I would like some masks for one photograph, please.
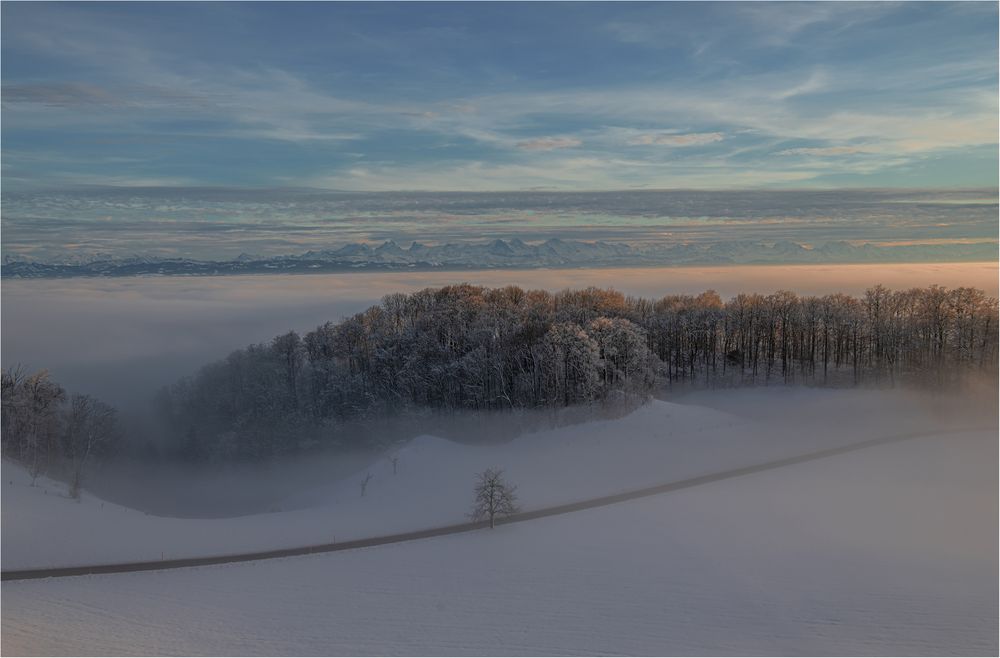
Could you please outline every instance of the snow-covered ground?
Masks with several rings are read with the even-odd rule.
[[[431,655],[672,654],[997,655],[997,444],[995,431],[977,431],[915,439],[607,507],[469,533],[340,553],[180,570],[3,583],[2,650],[4,654]],[[605,454],[623,473],[643,460],[624,465],[613,456],[648,444],[621,432],[642,427],[676,448],[647,457],[666,470],[638,469],[635,481],[673,474],[678,463],[695,470],[723,465],[739,442],[736,428],[728,440],[713,439],[730,418],[660,403],[594,432],[578,432],[590,458]],[[426,439],[416,442],[400,463],[430,469],[433,461],[447,458],[439,482],[455,467],[467,481],[467,449]],[[530,502],[546,488],[530,479],[530,456],[509,465]],[[703,419],[706,431],[682,440],[667,432],[689,412]],[[141,543],[145,539],[118,529],[106,543]],[[566,451],[562,471],[606,467],[591,460],[575,465]],[[392,490],[373,481],[368,511]],[[92,500],[70,508],[97,523]],[[168,520],[150,518],[121,528],[152,529]],[[498,449],[489,456],[513,458],[518,442]],[[755,443],[738,457],[758,457],[761,438],[748,435]],[[64,532],[62,544],[97,546]],[[553,432],[551,451],[574,435]],[[545,481],[567,483],[585,479],[550,475]],[[583,492],[582,484],[558,494],[571,498]],[[611,475],[595,478],[603,487],[611,486]],[[105,521],[93,534],[116,527]]]
[[[398,451],[397,474],[387,458],[360,473],[322,487],[303,490],[275,505],[272,513],[217,519],[162,518],[86,496],[80,504],[65,497],[65,486],[42,478],[32,487],[25,471],[5,461],[2,472],[2,565],[4,570],[164,559],[245,552],[347,540],[467,521],[476,473],[488,467],[500,467],[517,487],[522,508],[529,510],[720,471],[881,436],[933,429],[956,421],[939,410],[932,399],[898,392],[839,391],[789,388],[698,394],[673,402],[655,401],[622,418],[576,425],[524,435],[503,445],[465,445],[432,436],[420,436]],[[368,471],[373,477],[363,498],[359,481]],[[729,406],[734,413],[704,405]]]

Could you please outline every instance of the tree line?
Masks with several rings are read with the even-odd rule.
[[[692,382],[710,386],[752,385],[777,382],[834,385],[904,382],[948,386],[976,373],[995,381],[997,374],[997,300],[976,289],[932,287],[893,291],[877,285],[858,297],[841,294],[802,297],[784,290],[770,295],[740,294],[725,302],[714,292],[647,299],[595,288],[554,293],[511,286],[493,289],[465,284],[385,296],[379,304],[338,323],[329,322],[302,336],[294,332],[237,351],[160,393],[159,406],[169,426],[176,454],[193,461],[265,458],[340,441],[350,423],[416,410],[494,410],[565,406],[645,393],[658,386]]]
[[[66,479],[71,497],[79,498],[84,471],[87,464],[109,456],[117,446],[120,436],[117,425],[116,412],[112,407],[88,395],[69,394],[44,371],[28,374],[22,367],[12,367],[0,374],[0,397],[3,403],[0,418],[0,438],[3,455],[24,465],[31,476],[33,485],[39,475],[47,474]]]

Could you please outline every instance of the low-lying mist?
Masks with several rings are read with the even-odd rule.
[[[536,433],[563,427],[572,436],[574,426],[583,429],[583,423],[613,420],[633,412],[646,401],[638,399],[552,410],[432,414],[367,422],[349,430],[362,446],[375,434],[380,440],[377,446],[355,449],[330,449],[254,463],[204,465],[119,458],[91,473],[85,486],[98,497],[157,516],[213,518],[288,511],[328,501],[314,500],[309,491],[346,480],[358,479],[376,463],[390,458],[416,437],[428,434],[460,444],[485,448],[520,440],[529,445]],[[747,421],[746,425],[718,427],[719,434],[736,434],[735,439],[748,445],[781,445],[784,456],[807,453],[822,443],[823,437],[838,436],[834,443],[843,444],[919,431],[928,433],[997,427],[998,404],[995,385],[987,382],[955,391],[877,387],[828,389],[800,386],[766,386],[743,389],[698,389],[681,385],[658,393],[656,397],[674,403],[714,409]],[[601,465],[581,462],[570,441],[559,447],[565,453],[557,459],[573,470],[601,469]],[[611,435],[605,441],[620,444],[622,452],[636,449],[632,437]],[[768,460],[763,454],[758,458],[741,457],[747,465]],[[679,443],[675,462],[689,459]],[[671,423],[669,416],[662,418],[665,428]],[[623,481],[622,490],[631,488]]]
[[[868,386],[857,388],[818,388],[806,386],[765,386],[735,389],[698,389],[680,386],[658,395],[663,399],[681,404],[699,405],[743,417],[787,433],[806,431],[810,432],[821,426],[825,431],[841,429],[847,431],[858,428],[884,428],[888,432],[902,421],[917,418],[926,421],[928,430],[951,430],[973,427],[989,427],[998,424],[997,382],[984,378],[967,378],[959,390],[880,386]]]
[[[304,331],[363,309],[387,291],[421,289],[438,276],[454,280],[455,274],[415,275],[388,274],[273,277],[226,277],[191,280],[161,279],[3,282],[3,366],[23,363],[32,369],[45,368],[69,391],[93,394],[117,406],[128,449],[120,457],[90,470],[84,487],[102,498],[155,515],[182,517],[225,517],[277,511],[308,503],[300,492],[356,475],[418,435],[429,434],[462,444],[493,445],[552,428],[617,417],[634,409],[640,398],[558,409],[448,413],[410,410],[405,416],[350,421],[336,427],[336,440],[304,452],[252,462],[187,463],[163,450],[165,431],[151,403],[155,391],[249,343],[264,342],[289,329]],[[961,390],[847,389],[834,390],[774,385],[750,389],[697,390],[677,383],[652,391],[656,398],[714,408],[757,422],[757,434],[789,437],[836,431],[863,436],[896,434],[901,423],[919,417],[928,429],[997,426],[997,393],[995,377],[965,378]],[[533,288],[579,287],[606,273],[624,293],[658,296],[668,292],[699,292],[715,286],[724,294],[787,287],[787,268],[710,268],[718,272],[675,270],[468,272],[467,280],[527,282]],[[795,288],[803,292],[858,291],[889,271],[845,267],[796,268]],[[908,286],[928,281],[970,284],[969,273],[994,277],[986,293],[996,294],[996,265],[972,266],[925,266],[922,277],[906,273]],[[735,270],[754,275],[742,280],[734,275]],[[842,277],[822,279],[833,271]]]
[[[207,464],[185,463],[148,454],[140,454],[116,459],[92,470],[86,481],[86,488],[103,499],[159,516],[204,518],[225,517],[289,510],[304,504],[303,499],[291,503],[297,493],[359,474],[376,461],[387,458],[417,436],[430,435],[466,445],[486,446],[506,443],[526,434],[598,420],[618,418],[632,411],[645,401],[639,398],[626,398],[597,404],[539,410],[527,409],[453,413],[418,413],[399,418],[368,419],[339,428],[337,447],[314,450],[306,454],[279,456],[262,462],[234,462]],[[150,426],[135,420],[126,430],[134,433]]]

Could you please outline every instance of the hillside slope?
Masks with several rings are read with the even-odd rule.
[[[608,507],[454,536],[325,555],[171,571],[3,583],[2,649],[5,654],[428,655],[995,655],[997,651],[997,449],[995,432],[971,432],[908,441]],[[417,448],[434,451],[433,440]]]
[[[654,401],[622,418],[565,427],[524,435],[507,444],[484,446],[466,445],[431,436],[418,436],[397,452],[396,475],[389,459],[380,460],[355,475],[296,493],[275,506],[272,513],[218,519],[160,518],[85,495],[79,504],[65,497],[65,486],[42,478],[33,488],[25,471],[5,461],[2,484],[2,568],[16,569],[164,559],[235,553],[340,541],[461,522],[468,517],[476,473],[493,466],[502,468],[517,487],[522,508],[531,509],[625,491],[906,431],[924,431],[955,422],[934,412],[933,406],[900,394],[796,389],[774,389],[753,393],[752,404],[734,407],[740,416],[699,405]],[[362,498],[359,484],[366,473],[373,475]],[[739,395],[729,394],[699,401],[742,399]]]

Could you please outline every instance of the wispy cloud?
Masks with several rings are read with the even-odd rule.
[[[570,148],[581,146],[582,142],[580,139],[569,137],[543,137],[519,142],[515,145],[521,150],[534,151],[547,151]]]
[[[440,164],[435,166],[378,164],[366,167],[357,167],[305,179],[303,184],[320,188],[363,191],[384,191],[399,190],[424,191],[446,190],[451,191],[506,191],[530,189],[594,189],[605,190],[639,188],[717,188],[724,179],[727,187],[740,189],[786,184],[790,181],[807,181],[815,177],[817,172],[810,169],[792,169],[750,170],[721,163],[691,166],[618,158],[551,156],[540,162],[520,162],[502,163],[482,161]]]
[[[826,147],[804,147],[781,150],[776,153],[779,155],[795,155],[818,156],[824,157],[829,156],[834,156],[849,155],[861,153],[868,153],[872,152],[870,148],[859,146],[830,146]]]
[[[534,32],[518,22],[523,58],[496,46],[515,27],[474,6],[454,6],[426,19],[391,3],[360,16],[335,5],[310,5],[304,16],[325,15],[339,38],[319,38],[310,19],[289,23],[268,5],[188,5],[167,16],[183,44],[169,42],[138,5],[41,4],[4,6],[3,135],[6,149],[64,151],[66,165],[24,160],[17,178],[60,183],[63,173],[115,180],[136,176],[125,159],[144,161],[141,177],[172,179],[180,172],[211,185],[243,175],[246,184],[345,179],[382,188],[445,185],[600,187],[810,184],[825,177],[897,171],[918,164],[926,173],[909,184],[920,186],[933,178],[926,164],[958,157],[970,173],[998,141],[995,30],[977,27],[997,12],[995,6],[951,8],[938,5],[798,3],[609,6],[590,9],[573,22],[574,34],[587,36],[586,49],[555,39],[548,28],[566,17],[564,5],[511,7],[512,17],[532,16]],[[240,25],[240,38],[220,35],[213,25]],[[651,58],[639,47],[664,49],[670,56]],[[996,167],[994,161],[974,183],[985,184]],[[893,16],[893,31],[885,30],[885,16]],[[950,175],[956,168],[940,164],[939,171]],[[300,45],[309,56],[292,56]]]
[[[700,146],[724,140],[724,135],[719,132],[708,132],[706,133],[659,133],[643,134],[628,141],[629,145],[652,145],[674,147]]]
[[[804,32],[813,28],[823,27],[836,32],[853,28],[878,19],[896,9],[889,3],[875,3],[854,2],[848,3],[803,1],[799,2],[760,2],[735,5],[731,10],[745,25],[749,24],[750,29],[746,30],[754,39],[773,47],[786,46]]]
[[[4,84],[2,91],[3,105],[30,104],[37,104],[55,107],[108,106],[123,105],[122,100],[99,86],[81,83],[50,83],[46,84]]]

